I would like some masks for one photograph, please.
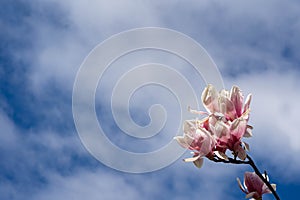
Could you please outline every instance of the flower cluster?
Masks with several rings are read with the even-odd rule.
[[[230,91],[222,90],[219,93],[212,85],[208,85],[204,90],[202,94],[202,102],[207,111],[207,112],[191,110],[192,113],[205,114],[208,116],[201,120],[196,119],[192,120],[188,120],[184,122],[184,135],[175,137],[175,138],[182,147],[192,150],[194,155],[192,158],[185,159],[186,162],[193,162],[197,167],[201,167],[203,162],[204,157],[211,159],[215,156],[221,159],[228,159],[225,151],[229,150],[232,152],[235,158],[237,157],[244,161],[247,155],[245,150],[249,150],[249,145],[241,140],[244,137],[251,137],[252,135],[251,131],[252,127],[248,125],[249,115],[250,112],[249,107],[251,99],[251,94],[248,95],[244,105],[244,98],[242,92],[237,86],[233,86]]]
[[[267,193],[271,193],[270,189],[267,186],[255,172],[245,172],[244,177],[244,184],[242,185],[238,177],[237,179],[238,183],[241,190],[246,194],[246,198],[250,198],[260,200],[258,199],[262,199],[262,195]],[[263,178],[264,178],[269,181],[268,178],[268,176],[264,174],[262,174]],[[275,191],[276,189],[276,184],[271,184],[271,185]]]
[[[250,111],[251,94],[248,95],[245,101],[241,91],[238,86],[233,86],[230,91],[225,90],[217,91],[212,85],[208,85],[204,90],[202,94],[202,102],[207,111],[202,111],[190,110],[192,113],[204,115],[206,116],[202,119],[198,119],[186,120],[183,125],[184,135],[175,137],[175,138],[182,147],[192,150],[193,157],[185,159],[183,160],[187,162],[192,162],[199,168],[203,165],[203,161],[205,157],[215,162],[219,162],[237,164],[248,164],[253,168],[255,172],[246,172],[244,176],[244,185],[243,187],[239,179],[237,179],[240,187],[243,192],[246,193],[246,198],[251,198],[257,200],[261,200],[264,193],[272,193],[277,200],[281,200],[276,192],[276,185],[270,183],[266,173],[261,175],[252,158],[248,155],[246,151],[249,151],[249,145],[242,141],[243,137],[252,137],[251,129],[253,128],[248,124]],[[228,151],[232,152],[232,156],[228,156]]]

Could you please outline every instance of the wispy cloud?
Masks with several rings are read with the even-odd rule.
[[[300,95],[297,87],[299,83],[299,36],[300,29],[299,16],[299,3],[295,1],[257,1],[245,2],[229,1],[225,3],[213,1],[199,1],[169,3],[144,1],[139,3],[126,1],[119,2],[97,1],[52,1],[42,2],[34,1],[30,3],[21,1],[10,5],[13,9],[2,13],[0,23],[2,28],[0,71],[1,81],[0,147],[1,151],[0,172],[0,192],[4,199],[22,199],[30,197],[34,199],[113,199],[121,198],[128,199],[188,199],[193,198],[214,199],[232,199],[243,196],[238,190],[235,181],[236,176],[242,177],[243,166],[228,166],[207,162],[201,170],[179,161],[167,168],[156,172],[140,175],[124,174],[107,168],[91,157],[80,142],[74,127],[71,110],[71,99],[73,83],[81,62],[93,47],[113,34],[132,28],[144,26],[159,26],[175,29],[191,36],[203,45],[213,57],[225,78],[226,88],[236,83],[247,93],[253,93],[251,122],[254,126],[254,137],[248,141],[252,148],[251,152],[258,160],[258,166],[267,169],[280,186],[286,187],[290,184],[299,184],[299,164],[300,138],[297,125]],[[137,94],[137,110],[147,111],[142,106],[146,104],[145,96]],[[125,146],[128,141],[125,137],[116,135],[113,140]],[[195,76],[187,74],[200,94],[203,82],[196,86]],[[170,96],[162,94],[160,100],[165,104]],[[135,115],[137,119],[148,114]],[[148,100],[147,105],[159,98]],[[107,123],[107,129],[113,128]],[[151,144],[147,147],[157,147]]]

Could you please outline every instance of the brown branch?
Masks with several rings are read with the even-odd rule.
[[[234,164],[250,164],[249,161],[247,161],[237,160],[232,158],[228,158],[227,160],[220,158],[216,156],[216,157],[211,158],[212,161],[217,162],[227,163]]]
[[[259,170],[255,164],[252,158],[248,155],[247,154],[247,158],[249,161],[250,166],[253,168],[255,172],[260,178],[267,186],[272,193],[276,199],[276,200],[280,200],[280,198],[277,193],[271,185],[269,181],[268,182],[267,177],[263,177]]]
[[[248,155],[247,156],[248,161],[239,160],[231,158],[225,159],[227,160],[218,157],[216,156],[209,158],[211,160],[218,163],[218,162],[234,164],[248,164],[253,168],[255,172],[260,178],[267,186],[272,193],[276,200],[280,200],[280,198],[277,193],[271,185],[267,178],[264,178],[255,164],[252,158]]]

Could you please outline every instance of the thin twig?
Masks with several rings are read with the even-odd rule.
[[[256,166],[252,158],[248,155],[247,156],[248,161],[249,159],[249,163],[254,170],[255,172],[260,178],[268,187],[276,199],[276,200],[280,200],[280,198],[277,193],[271,185],[269,181],[267,180],[267,176],[265,179],[262,175],[259,170]]]
[[[229,163],[234,164],[248,164],[253,168],[255,172],[260,178],[267,186],[270,190],[276,199],[276,200],[280,200],[280,198],[277,193],[271,185],[267,179],[268,178],[264,178],[255,164],[252,158],[248,155],[247,156],[248,161],[238,160],[231,158],[225,159],[227,160],[218,157],[216,156],[209,159],[215,162]]]
[[[228,158],[227,160],[217,157],[214,157],[210,159],[215,162],[229,163],[234,164],[251,164],[247,161],[237,160],[232,158]]]

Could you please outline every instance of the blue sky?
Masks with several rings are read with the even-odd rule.
[[[252,170],[246,166],[224,165],[205,161],[204,167],[200,170],[179,160],[164,169],[146,174],[129,174],[110,169],[91,156],[81,143],[75,128],[72,115],[72,90],[76,74],[83,60],[94,47],[112,35],[133,28],[152,26],[174,29],[191,37],[203,46],[211,56],[220,70],[227,88],[234,84],[240,86],[245,94],[252,93],[253,98],[250,124],[254,126],[253,138],[247,140],[251,147],[251,154],[255,159],[260,169],[266,169],[272,181],[277,183],[278,192],[282,199],[295,199],[300,188],[300,161],[299,157],[300,149],[299,117],[300,83],[299,77],[300,73],[300,3],[296,1],[228,1],[224,2],[207,0],[203,1],[90,1],[76,0],[14,1],[2,0],[0,4],[0,155],[0,199],[117,199],[121,198],[133,200],[138,199],[243,199],[244,195],[237,186],[236,177],[242,178],[244,170]],[[107,105],[101,101],[101,94],[97,94],[98,118],[103,120],[110,139],[124,148],[138,152],[149,150],[141,148],[148,144],[151,150],[159,147],[172,138],[171,135],[148,141],[138,142],[124,136],[113,121]],[[165,95],[161,89],[153,87],[147,90],[156,91],[158,95],[145,101],[142,94],[136,93],[136,98],[133,117],[139,124],[144,125],[149,121],[144,105],[148,106],[160,99],[173,114],[174,97]],[[199,80],[199,86],[193,75],[188,75],[199,92],[205,87],[203,80]],[[174,120],[168,120],[164,131],[168,132],[181,124],[170,124]],[[266,199],[272,199],[272,195],[266,195]]]

